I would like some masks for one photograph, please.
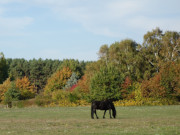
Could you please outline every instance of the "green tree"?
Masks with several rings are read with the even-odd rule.
[[[162,61],[163,63],[166,62],[179,61],[180,59],[180,33],[172,31],[166,31],[162,38],[162,42],[163,46],[161,51]]]
[[[27,60],[23,59],[13,59],[13,60],[11,59],[6,60],[8,61],[9,67],[9,77],[13,80],[15,80],[17,78],[21,78],[25,76],[29,76],[30,72],[29,74],[29,64]]]
[[[30,78],[31,83],[33,83],[37,89],[37,93],[39,93],[40,89],[41,91],[45,85],[45,81],[44,77],[45,77],[43,69],[45,65],[42,59],[39,59],[37,60],[34,59],[30,61],[30,75],[29,80]]]
[[[163,63],[167,62],[178,61],[179,61],[180,57],[180,33],[176,32],[166,31],[164,34],[163,31],[158,28],[156,28],[151,31],[146,33],[144,36],[143,46],[142,46],[140,50],[140,54],[143,58],[144,56],[144,63],[145,61],[144,67],[147,69],[144,75],[147,76],[143,78],[149,79],[155,75],[160,69]]]
[[[61,69],[65,67],[69,67],[71,71],[76,73],[76,74],[79,78],[84,74],[85,66],[86,65],[83,61],[81,62],[77,61],[79,60],[69,59],[65,59],[65,61],[64,59],[62,63],[59,68],[60,69]]]
[[[8,76],[8,66],[6,62],[6,60],[3,53],[0,53],[0,84],[2,84],[5,79],[6,81],[6,79]]]
[[[91,100],[104,100],[108,99],[113,100],[117,100],[121,98],[121,94],[122,84],[124,80],[124,76],[121,74],[117,68],[111,65],[106,66],[108,67],[102,67],[99,72],[96,73],[91,80],[90,90]]]
[[[110,47],[109,47],[106,45],[101,46],[101,47],[98,54],[99,54],[100,60],[104,62],[106,65],[110,63],[119,68],[120,71],[126,75],[124,76],[129,76],[134,79],[138,79],[141,78],[142,75],[139,73],[142,71],[139,71],[142,63],[142,59],[139,57],[137,48],[138,44],[134,41],[129,39],[125,39],[120,42],[116,42],[110,45]]]
[[[109,60],[109,49],[108,45],[104,44],[106,45],[103,45],[101,46],[99,51],[98,54],[100,59],[104,61],[105,61],[106,65],[108,64]]]
[[[20,92],[16,87],[15,83],[11,83],[11,86],[10,87],[5,94],[4,103],[8,105],[8,107],[12,108],[10,107],[12,107],[12,101],[16,101],[19,100],[21,95]]]

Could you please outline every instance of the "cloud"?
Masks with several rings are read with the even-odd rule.
[[[0,6],[1,4],[0,9],[0,35],[7,36],[17,36],[25,34],[23,33],[23,29],[27,27],[29,25],[33,23],[34,19],[32,17],[26,16],[18,16],[17,14],[17,17],[13,16],[10,16],[12,15],[8,13],[13,13],[13,4],[20,4],[18,3],[24,4],[26,0],[0,0]],[[10,6],[11,6],[11,8],[7,7]]]
[[[78,23],[88,31],[92,33],[97,35],[101,35],[109,37],[121,37],[126,34],[122,33],[122,29],[124,29],[124,24],[126,24],[125,20],[128,16],[133,14],[137,12],[142,7],[144,2],[141,0],[137,1],[137,0],[133,1],[129,0],[123,1],[125,0],[111,0],[113,1],[105,0],[94,1],[82,0],[35,0],[29,1],[25,0],[27,4],[39,7],[45,7],[50,9],[60,20],[64,20]]]
[[[179,19],[177,18],[170,18],[172,19],[164,18],[150,18],[143,16],[138,16],[129,20],[129,27],[130,25],[133,29],[133,27],[137,29],[144,30],[151,30],[157,27],[157,26],[164,30],[169,30],[180,31],[180,17]]]
[[[158,1],[154,0],[110,0],[112,1],[106,0],[97,0],[99,1],[91,0],[92,1],[86,0],[30,0],[32,1],[26,0],[6,0],[6,3],[4,0],[0,0],[0,2],[5,4],[10,3],[21,3],[32,6],[39,7],[47,8],[51,10],[55,14],[58,19],[73,22],[79,23],[84,29],[96,35],[101,35],[109,37],[118,37],[122,38],[127,37],[129,30],[134,31],[138,29],[142,30],[144,33],[144,30],[151,30],[152,28],[159,27],[179,30],[179,19],[178,14],[180,13],[178,5],[179,1],[175,0],[172,2],[161,0]],[[20,21],[25,22],[21,26],[25,27],[33,22],[33,19],[24,17],[19,20]],[[21,28],[20,25],[12,26],[12,25],[7,23],[7,26]],[[8,19],[3,18],[3,22],[9,22]],[[19,18],[16,18],[15,22],[18,22]],[[172,17],[175,13],[177,16]],[[170,24],[174,24],[171,27]],[[1,9],[0,14],[1,16]]]
[[[29,25],[32,24],[32,23],[34,19],[31,17],[1,17],[0,15],[0,35],[20,35],[22,34],[22,30]]]

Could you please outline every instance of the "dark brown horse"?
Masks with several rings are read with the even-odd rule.
[[[116,118],[116,110],[113,103],[111,102],[113,101],[107,100],[103,101],[93,101],[91,105],[91,118],[94,119],[94,113],[95,113],[97,120],[98,118],[96,111],[97,109],[101,110],[105,110],[104,113],[103,119],[104,118],[105,118],[106,111],[109,110],[110,118],[112,118],[111,115],[111,109],[113,113],[113,117]]]

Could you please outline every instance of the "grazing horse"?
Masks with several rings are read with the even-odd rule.
[[[111,102],[113,101],[107,100],[103,101],[93,101],[91,105],[91,118],[94,119],[94,112],[95,114],[97,119],[98,119],[97,112],[96,114],[96,109],[102,110],[106,110],[104,111],[104,115],[103,118],[105,118],[106,111],[109,110],[110,118],[112,118],[111,115],[111,111],[112,109],[114,119],[116,116],[116,110],[113,103]]]

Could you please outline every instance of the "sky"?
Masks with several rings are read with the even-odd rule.
[[[36,59],[42,58],[43,59],[57,59],[61,60],[66,59],[75,59],[89,61],[95,61],[99,59],[97,54],[101,46],[105,44],[111,45],[112,43],[126,39],[131,39],[142,45],[143,39],[143,35],[147,33],[147,31],[151,31],[157,27],[164,31],[170,30],[171,31],[176,31],[180,32],[180,0],[0,0],[0,52],[4,52],[5,58],[24,58],[28,60],[35,58]]]

